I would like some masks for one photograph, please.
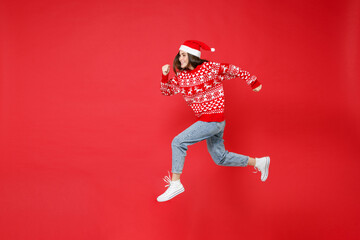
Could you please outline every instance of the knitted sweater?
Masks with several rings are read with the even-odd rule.
[[[251,76],[249,72],[243,70],[238,67],[231,64],[218,63],[214,62],[204,62],[203,64],[199,65],[193,70],[184,70],[179,72],[169,80],[169,74],[162,76],[160,88],[162,94],[168,96],[174,95],[180,93],[182,94],[186,102],[192,109],[195,113],[195,115],[200,121],[213,122],[220,122],[224,120],[225,97],[223,87],[223,80],[232,79],[238,77],[246,81],[247,85],[251,86],[253,89],[261,85],[260,84],[255,75]]]

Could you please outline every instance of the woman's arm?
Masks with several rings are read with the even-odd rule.
[[[241,79],[246,81],[247,85],[251,86],[252,89],[257,92],[261,89],[261,84],[257,79],[256,75],[251,75],[249,72],[242,69],[241,68],[231,64],[224,63],[220,63],[219,71],[219,75],[225,76],[225,79],[232,79],[237,77]]]
[[[162,67],[162,77],[160,85],[160,90],[163,95],[168,96],[176,95],[176,94],[180,93],[180,88],[178,87],[176,75],[169,80],[170,65],[168,64],[167,64]]]

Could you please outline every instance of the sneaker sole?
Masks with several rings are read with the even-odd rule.
[[[261,179],[261,181],[265,182],[267,180],[269,172],[270,158],[271,157],[266,157],[266,160],[265,173],[264,179]]]
[[[161,201],[157,200],[159,202],[164,202],[170,200],[176,196],[180,194],[186,190],[183,188],[180,189],[176,191],[172,194],[166,199],[164,200],[159,200]]]

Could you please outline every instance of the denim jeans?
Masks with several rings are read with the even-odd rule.
[[[223,137],[225,125],[225,121],[221,122],[209,122],[197,121],[192,125],[174,138],[171,145],[172,147],[172,173],[182,173],[183,168],[186,154],[187,149],[188,151],[188,146],[194,144],[203,140],[207,140],[207,145],[208,151],[214,161],[217,165],[226,166],[247,166],[249,157],[235,153],[225,150]]]

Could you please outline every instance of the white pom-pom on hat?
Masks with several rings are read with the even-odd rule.
[[[215,48],[211,48],[211,52],[215,52]]]

